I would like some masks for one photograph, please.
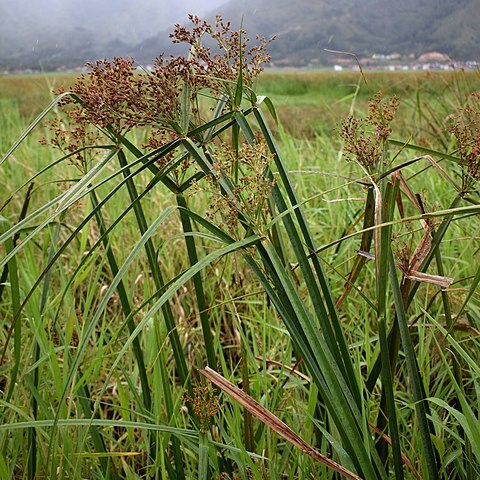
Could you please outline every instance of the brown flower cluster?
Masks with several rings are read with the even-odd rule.
[[[50,136],[49,141],[52,146],[61,150],[63,154],[74,154],[72,157],[72,162],[83,174],[89,169],[87,164],[93,153],[87,148],[98,143],[100,136],[98,131],[79,110],[68,111],[66,118],[63,119],[57,118],[52,119],[49,124],[50,130]],[[45,136],[41,141],[42,144],[48,144]]]
[[[395,94],[389,99],[383,99],[381,93],[379,92],[371,98],[369,102],[369,107],[370,113],[368,117],[369,122],[375,128],[374,135],[379,141],[386,141],[392,132],[390,125],[394,119],[399,106],[399,99]]]
[[[449,118],[450,124],[448,129],[455,137],[463,173],[462,178],[462,189],[465,193],[474,182],[480,179],[480,93],[475,93],[470,96],[469,103],[463,108]]]
[[[193,387],[193,396],[190,396],[188,392],[185,390],[184,399],[191,404],[194,414],[198,417],[200,424],[200,428],[203,433],[209,430],[211,418],[215,416],[220,411],[221,407],[216,389],[213,389],[206,385],[201,385],[197,387]]]
[[[209,203],[210,207],[206,217],[213,221],[218,214],[234,237],[238,224],[238,216],[239,212],[248,219],[250,223],[260,230],[265,225],[268,214],[268,206],[267,201],[270,196],[275,185],[275,179],[268,177],[269,168],[273,159],[264,141],[258,135],[252,146],[245,140],[237,151],[225,143],[220,144],[215,151],[215,159],[213,165],[216,175],[208,175],[206,179],[209,185],[208,190],[197,186],[196,190],[205,190],[210,194]],[[219,188],[219,181],[222,177],[226,178],[233,187],[230,195]]]
[[[205,86],[205,82],[189,74],[191,61],[179,56],[166,60],[161,56],[156,59],[152,72],[138,73],[132,59],[114,58],[112,62],[103,60],[87,65],[92,70],[86,75],[82,75],[71,90],[83,101],[79,104],[72,100],[65,101],[62,106],[71,105],[71,109],[65,109],[68,116],[75,119],[81,116],[93,125],[103,128],[111,128],[115,133],[123,135],[135,127],[150,126],[157,129],[178,131],[180,119],[180,98],[182,90],[187,80],[193,96],[201,88]]]
[[[342,124],[341,129],[341,137],[345,143],[344,150],[345,157],[349,160],[355,158],[370,174],[374,173],[378,165],[382,161],[385,144],[391,134],[391,124],[395,117],[399,104],[399,99],[395,96],[389,99],[383,99],[381,94],[378,93],[370,99],[369,106],[369,115],[359,119],[353,115],[349,115]]]
[[[87,75],[82,75],[72,89],[73,93],[80,98],[81,102],[68,98],[61,103],[70,128],[74,133],[59,139],[58,120],[52,122],[51,128],[54,133],[54,145],[61,144],[68,151],[76,147],[83,131],[85,131],[84,145],[93,139],[86,132],[85,123],[100,128],[106,133],[124,135],[135,127],[150,127],[152,131],[151,139],[146,145],[157,148],[166,131],[179,135],[185,134],[184,128],[190,129],[199,120],[198,103],[198,94],[203,91],[207,94],[217,96],[224,94],[230,97],[230,107],[234,107],[235,86],[241,72],[243,84],[248,87],[260,72],[264,63],[269,61],[269,56],[266,52],[267,41],[260,37],[256,45],[249,47],[249,41],[243,31],[231,31],[229,23],[225,23],[218,16],[214,26],[193,16],[189,16],[193,26],[191,30],[177,24],[171,37],[174,43],[186,43],[190,50],[188,57],[179,56],[166,59],[162,56],[157,57],[151,71],[138,72],[132,59],[116,58],[112,61],[102,60],[87,65],[90,69]]]
[[[270,56],[267,52],[267,46],[274,38],[268,40],[263,37],[257,36],[257,43],[249,48],[249,39],[243,29],[232,31],[230,22],[224,22],[221,16],[217,15],[215,25],[211,25],[195,16],[189,14],[189,18],[193,25],[191,30],[177,24],[171,37],[174,43],[186,43],[191,46],[190,59],[195,62],[197,75],[203,76],[212,92],[219,93],[225,93],[228,97],[232,97],[234,88],[241,71],[243,79],[243,84],[248,87],[252,86],[254,80],[263,69],[263,64],[270,62]]]

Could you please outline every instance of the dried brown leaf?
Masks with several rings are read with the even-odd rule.
[[[447,288],[453,283],[454,279],[449,277],[429,274],[413,270],[406,274],[406,278],[417,281],[427,283],[433,284],[439,286],[443,288]]]
[[[358,480],[362,478],[320,453],[307,443],[286,424],[272,413],[262,406],[255,400],[208,366],[203,370],[198,370],[201,374],[230,396],[241,405],[278,434],[290,442],[309,456],[349,479]]]
[[[424,226],[426,231],[414,252],[409,262],[409,273],[418,270],[424,260],[427,256],[431,248],[431,236],[432,226]]]

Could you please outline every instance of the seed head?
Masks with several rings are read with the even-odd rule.
[[[198,418],[200,422],[200,427],[201,431],[205,432],[209,429],[211,420],[221,409],[217,392],[217,390],[212,388],[207,385],[201,385],[193,388],[193,396],[189,395],[188,391],[185,391],[184,395],[184,399],[192,405],[193,412]]]
[[[218,215],[222,218],[218,223],[226,224],[231,234],[237,236],[238,219],[239,213],[248,219],[254,227],[260,230],[264,227],[268,213],[267,201],[271,194],[276,182],[269,175],[269,168],[273,158],[263,140],[258,135],[255,142],[250,145],[247,141],[243,142],[237,152],[232,146],[222,142],[214,151],[215,159],[212,165],[216,173],[206,176],[207,187],[201,188],[197,183],[197,191],[202,189],[209,194],[209,210],[206,216],[213,221]],[[222,177],[228,180],[232,187],[232,192],[228,194],[220,188],[220,181]]]
[[[480,93],[472,93],[466,106],[460,109],[448,118],[449,124],[448,131],[454,135],[456,142],[461,162],[462,172],[462,191],[467,192],[474,182],[480,179]]]
[[[374,173],[383,156],[383,152],[385,144],[392,131],[390,126],[395,117],[399,104],[398,98],[394,95],[390,100],[383,99],[380,93],[378,93],[370,99],[369,106],[369,115],[363,118],[358,119],[355,115],[349,115],[342,124],[340,135],[344,142],[344,155],[347,160],[355,159],[370,173]]]
[[[67,97],[59,104],[68,116],[68,127],[59,130],[59,122],[51,124],[54,134],[51,143],[71,151],[81,145],[87,145],[99,139],[97,128],[116,142],[116,135],[123,135],[137,127],[150,127],[152,133],[145,146],[156,149],[166,137],[164,132],[184,135],[183,127],[193,128],[201,123],[197,97],[202,92],[212,96],[226,95],[233,99],[237,81],[241,74],[245,88],[251,87],[254,80],[270,57],[266,51],[268,40],[258,37],[255,45],[251,46],[245,32],[232,30],[229,23],[217,16],[214,26],[194,16],[189,16],[192,28],[176,25],[171,37],[174,43],[186,43],[190,51],[188,57],[181,56],[165,58],[163,54],[156,58],[152,70],[139,73],[132,58],[115,58],[111,61],[106,59],[87,64],[89,72],[81,76],[71,90],[79,100]],[[189,105],[188,126],[184,125],[185,111],[182,105]],[[188,104],[184,99],[190,97]],[[92,136],[93,130],[97,136]]]

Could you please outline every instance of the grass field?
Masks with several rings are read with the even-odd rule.
[[[0,419],[0,478],[11,478],[200,478],[204,479],[423,478],[475,479],[480,477],[479,377],[480,283],[479,162],[478,158],[480,117],[479,73],[350,73],[266,71],[253,86],[256,94],[270,97],[281,120],[276,124],[267,105],[253,108],[245,98],[221,118],[207,110],[195,129],[187,122],[183,133],[164,141],[165,148],[145,147],[152,129],[143,127],[118,136],[102,126],[101,150],[87,150],[81,161],[40,143],[55,137],[44,121],[59,114],[57,105],[0,165]],[[51,90],[74,85],[73,75],[0,77],[0,152],[3,156],[35,117],[53,100]],[[396,94],[401,103],[374,166],[361,157],[388,114],[389,104],[377,104],[378,117],[369,117],[369,100],[380,90],[386,99]],[[359,121],[356,137],[347,137],[345,120],[350,113]],[[453,118],[459,122],[456,130],[447,130]],[[242,389],[245,397],[225,380]]]

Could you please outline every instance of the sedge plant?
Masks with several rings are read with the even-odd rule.
[[[345,151],[362,172],[352,183],[366,191],[362,229],[321,246],[312,231],[307,201],[301,198],[270,125],[278,120],[272,100],[255,92],[255,80],[268,60],[267,40],[260,38],[252,45],[243,30],[235,31],[219,17],[214,26],[191,16],[192,29],[177,25],[171,38],[188,47],[188,56],[158,57],[151,71],[138,72],[132,60],[119,58],[96,62],[68,91],[62,92],[2,158],[0,168],[7,168],[27,136],[54,111],[44,143],[60,151],[59,157],[3,197],[1,207],[2,334],[1,373],[5,379],[0,414],[0,469],[2,477],[71,478],[273,478],[286,472],[296,478],[321,473],[326,478],[441,478],[454,470],[443,464],[438,408],[458,422],[447,430],[462,445],[450,460],[460,478],[475,478],[479,471],[478,406],[468,404],[479,386],[474,348],[460,344],[453,332],[459,317],[475,318],[480,268],[473,272],[462,306],[452,305],[441,248],[453,222],[477,222],[479,164],[478,105],[467,105],[453,118],[449,130],[453,151],[436,154],[447,161],[452,174],[429,154],[402,162],[392,152],[391,127],[399,102],[375,96],[364,120],[351,115],[341,127]],[[432,317],[438,343],[450,346],[438,359],[445,367],[452,358],[451,399],[432,398],[419,365],[420,345],[409,316],[424,283],[439,288],[445,322]],[[292,379],[309,408],[297,408],[288,418],[302,418],[308,426],[281,421],[285,381],[264,385],[268,411],[250,386],[259,378],[257,332],[248,327],[247,309],[259,322],[265,342],[272,327],[281,337],[285,355],[280,373]],[[343,309],[354,294],[356,283],[372,260],[375,294],[364,294],[372,329],[377,333],[375,357],[365,372],[344,325]],[[455,187],[450,207],[431,211],[411,187],[406,172],[424,161],[432,174]],[[335,295],[321,255],[327,248],[360,236],[359,249],[340,296]],[[395,242],[395,229],[418,223],[421,227],[408,246]],[[229,354],[225,341],[229,334],[240,346],[238,355]],[[227,302],[214,305],[219,283],[229,294]],[[411,456],[409,428],[417,430],[415,460]],[[31,201],[39,189],[47,190],[49,198],[38,205]],[[17,218],[9,213],[21,197],[24,206]],[[432,315],[429,306],[422,305],[422,320]],[[211,389],[210,380],[226,393],[222,405],[219,390]],[[421,147],[406,142],[401,148],[409,152]],[[240,290],[245,277],[254,291]],[[60,168],[68,169],[69,175],[56,180]],[[434,260],[437,273],[427,271]],[[264,300],[247,302],[251,295]]]

